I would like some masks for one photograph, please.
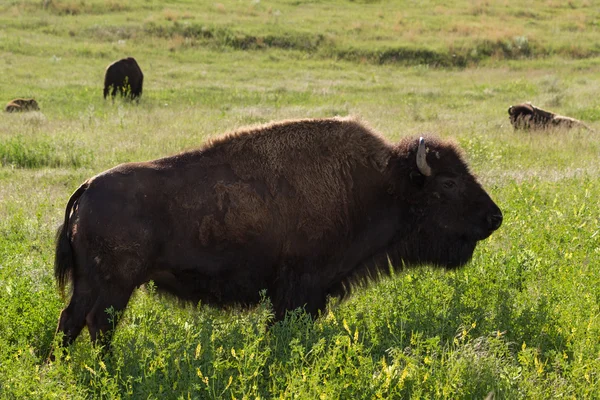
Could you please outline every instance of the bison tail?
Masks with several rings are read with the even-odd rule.
[[[73,271],[75,266],[75,259],[71,243],[69,224],[71,213],[76,203],[88,186],[88,182],[86,182],[77,189],[70,198],[66,207],[64,223],[58,228],[56,239],[55,259],[54,268],[55,277],[57,281],[60,292],[64,296],[65,285],[71,280]]]

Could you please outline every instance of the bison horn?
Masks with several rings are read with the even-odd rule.
[[[425,141],[423,137],[420,137],[418,149],[416,158],[417,162],[417,166],[419,170],[423,175],[427,176],[431,176],[432,171],[426,160],[426,154]]]

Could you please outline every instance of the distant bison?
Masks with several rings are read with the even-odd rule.
[[[591,129],[582,122],[573,118],[559,115],[549,111],[543,110],[529,103],[523,103],[521,104],[509,107],[508,112],[511,123],[515,129],[546,129],[555,127],[568,128],[578,128]]]
[[[30,111],[34,111],[39,110],[38,102],[34,99],[28,99],[18,98],[12,100],[6,105],[5,110],[7,112],[15,112]]]
[[[303,306],[313,316],[325,307],[327,295],[343,295],[349,283],[362,278],[389,272],[388,261],[397,267],[427,263],[454,269],[470,260],[478,241],[485,239],[502,224],[502,213],[470,172],[457,146],[435,138],[407,138],[394,145],[354,118],[330,118],[279,122],[242,130],[214,140],[198,150],[146,162],[122,164],[85,181],[68,200],[63,224],[57,232],[55,273],[61,292],[69,281],[73,284],[70,304],[62,311],[56,332],[63,333],[63,345],[71,344],[86,324],[94,343],[100,336],[109,344],[113,321],[105,311],[109,308],[117,312],[125,308],[134,289],[151,279],[159,289],[185,300],[223,306],[234,304],[251,305],[260,301],[260,290],[267,289],[278,321],[290,310]]]
[[[143,74],[138,64],[134,58],[128,57],[114,62],[107,67],[105,75],[104,86],[104,91],[103,93],[105,100],[108,95],[110,90],[111,97],[114,98],[118,90],[122,96],[128,97],[132,100],[139,99],[142,93],[143,81]]]

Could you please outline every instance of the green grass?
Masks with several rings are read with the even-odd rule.
[[[301,399],[374,398],[485,398],[491,391],[500,399],[600,398],[600,117],[599,8],[591,1],[480,2],[286,1],[161,2],[153,0],[115,1],[8,0],[0,4],[0,91],[5,103],[15,97],[35,97],[42,111],[0,116],[0,398],[297,398]],[[314,322],[299,310],[269,329],[271,310],[268,297],[255,310],[218,310],[201,304],[182,307],[156,294],[151,284],[136,292],[117,330],[112,355],[102,360],[85,331],[62,359],[50,364],[43,363],[52,344],[58,316],[65,303],[57,291],[52,272],[54,236],[69,196],[85,179],[122,162],[146,160],[197,147],[213,136],[246,125],[287,118],[359,115],[391,140],[428,131],[459,142],[473,170],[505,214],[501,229],[477,247],[473,260],[458,272],[444,272],[424,265],[357,289],[345,302],[332,299],[323,316]],[[508,122],[507,107],[525,101],[584,121],[597,131],[514,132]],[[134,55],[146,75],[140,104],[102,100],[103,70],[113,59]]]

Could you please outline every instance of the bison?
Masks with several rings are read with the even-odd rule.
[[[587,125],[580,121],[573,118],[559,115],[549,111],[543,110],[528,102],[509,107],[508,112],[511,123],[515,129],[545,129],[557,127],[570,129],[573,128],[581,128],[591,130]]]
[[[9,112],[34,111],[39,110],[39,106],[36,100],[32,98],[30,99],[19,98],[11,100],[6,106],[4,111]]]
[[[143,81],[143,74],[138,64],[134,58],[128,57],[114,62],[106,68],[103,94],[105,100],[108,95],[109,91],[113,100],[118,90],[123,97],[127,97],[132,100],[139,99],[142,93]]]
[[[356,118],[335,118],[276,122],[242,130],[217,138],[199,149],[151,161],[120,164],[87,180],[73,193],[66,206],[64,222],[56,234],[55,275],[61,292],[70,281],[72,290],[70,302],[60,315],[57,332],[63,334],[63,346],[70,344],[87,324],[92,341],[109,345],[114,322],[104,310],[111,308],[117,313],[125,309],[134,289],[151,280],[158,289],[184,300],[221,306],[256,304],[264,288],[272,302],[276,320],[284,318],[286,311],[302,307],[315,317],[325,307],[327,296],[345,295],[347,286],[359,279],[390,271],[389,265],[431,264],[452,269],[469,262],[478,241],[484,240],[502,224],[502,212],[470,172],[457,145],[434,137],[406,138],[394,145]]]

